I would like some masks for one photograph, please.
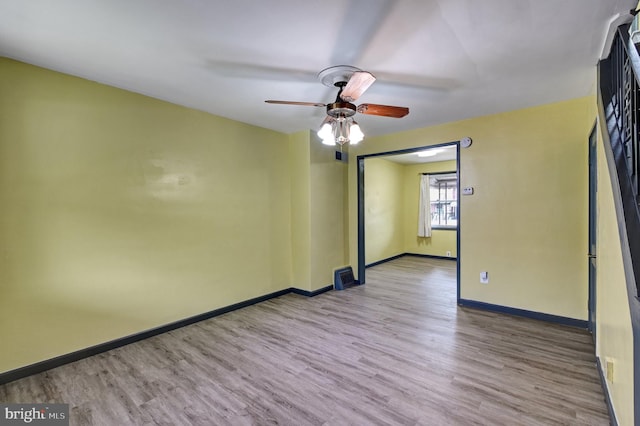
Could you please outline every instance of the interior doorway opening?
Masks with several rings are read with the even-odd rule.
[[[366,268],[404,256],[409,255],[446,259],[456,262],[457,280],[456,300],[460,300],[460,204],[458,200],[460,193],[460,142],[456,141],[439,144],[359,156],[357,160],[358,208],[358,281],[362,284],[366,283]],[[419,221],[424,224],[424,219],[430,223],[429,232],[425,235],[419,234]],[[424,218],[419,217],[422,211]]]

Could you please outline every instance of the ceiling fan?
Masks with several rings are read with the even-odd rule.
[[[353,104],[377,79],[371,73],[351,66],[341,65],[327,68],[318,74],[318,79],[326,86],[339,88],[338,93],[334,102],[326,104],[322,103],[272,100],[266,100],[265,103],[303,106],[326,107],[327,115],[318,132],[324,143],[329,145],[350,143],[354,144],[363,139],[364,135],[353,118],[356,112],[364,114],[398,118],[406,116],[410,108],[376,104],[361,104],[357,106]]]

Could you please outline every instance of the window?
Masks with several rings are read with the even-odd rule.
[[[457,204],[458,200],[457,187],[457,173],[447,173],[445,174],[431,174],[430,181],[431,224],[433,228],[456,228],[458,223],[457,216]]]

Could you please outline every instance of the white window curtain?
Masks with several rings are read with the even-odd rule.
[[[430,196],[430,176],[426,174],[421,175],[419,206],[419,210],[418,237],[431,237],[431,219]]]

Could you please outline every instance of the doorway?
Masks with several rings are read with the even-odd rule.
[[[404,173],[411,183],[407,188],[411,195],[415,193],[415,200],[409,194],[408,210],[412,212],[403,216],[407,217],[416,212],[415,224],[412,218],[403,226],[417,229],[418,200],[420,176],[426,173],[418,173],[419,169],[431,170],[432,168],[420,163],[429,163],[441,166],[433,168],[431,179],[435,181],[435,176],[439,176],[439,181],[443,181],[445,176],[444,172],[455,177],[454,192],[457,197],[460,193],[460,143],[456,141],[439,144],[358,156],[357,161],[358,268],[357,266],[358,281],[363,285],[366,281],[366,268],[408,254],[414,254],[427,257],[456,259],[457,288],[456,293],[458,302],[460,298],[460,204],[457,200],[453,203],[449,200],[430,202],[431,209],[437,210],[434,214],[437,219],[437,232],[448,235],[453,248],[441,248],[442,253],[422,254],[409,244],[408,250],[395,249],[390,252],[399,254],[387,257],[372,248],[371,244],[380,239],[379,232],[371,232],[371,223],[387,220],[382,215],[378,218],[375,211],[386,198],[380,195],[376,186],[376,198],[372,201],[373,190],[367,191],[365,185],[373,186],[372,175],[366,175],[367,171],[378,173],[383,162],[386,168],[395,168],[398,164],[406,166]],[[433,238],[418,238],[416,232],[413,237],[425,244],[431,244]],[[371,255],[367,255],[367,250],[376,251],[375,258],[383,257],[380,261],[372,262]],[[447,204],[447,216],[442,216],[442,207]],[[443,218],[450,219],[447,223],[442,223]],[[369,241],[366,237],[369,227]],[[377,180],[385,181],[384,177]],[[413,183],[418,179],[418,184]],[[393,207],[387,204],[388,208]]]

